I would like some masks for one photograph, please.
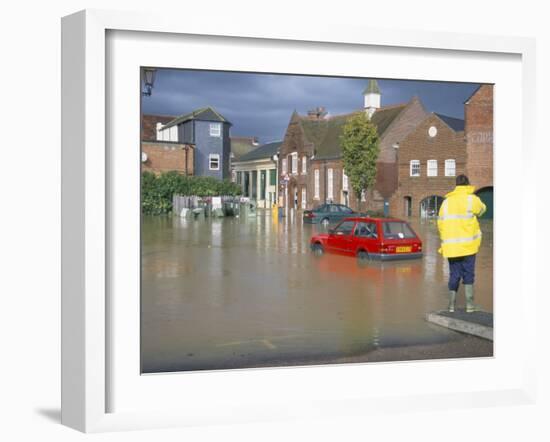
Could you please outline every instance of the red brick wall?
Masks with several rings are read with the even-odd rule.
[[[141,141],[156,141],[156,126],[158,122],[165,124],[174,119],[175,117],[170,116],[148,115],[143,115],[141,125]]]
[[[194,152],[193,146],[173,143],[153,142],[142,142],[141,147],[142,151],[147,155],[147,161],[141,163],[142,167],[142,171],[149,171],[157,174],[162,172],[175,171],[189,175],[193,175]]]
[[[466,172],[472,185],[479,189],[488,186],[493,186],[493,85],[482,85],[465,104],[465,127],[467,150],[467,163]]]
[[[420,216],[420,203],[426,197],[435,195],[443,197],[455,187],[455,177],[445,177],[445,159],[455,159],[456,167],[456,175],[464,173],[466,164],[466,144],[464,138],[464,132],[455,132],[440,119],[433,114],[427,118],[406,138],[400,144],[398,151],[398,187],[397,191],[390,200],[390,212],[393,216],[402,217],[406,216],[404,200],[406,196],[412,198],[412,216]],[[427,160],[437,160],[438,169],[437,176],[427,177]],[[420,177],[414,177],[410,176],[410,160],[420,160]],[[428,135],[428,129],[434,125],[437,129],[437,135],[433,138]]]
[[[311,143],[306,142],[303,131],[299,122],[300,116],[294,114],[291,119],[287,128],[284,139],[279,151],[278,169],[279,179],[279,196],[283,196],[283,205],[285,192],[288,198],[289,206],[293,208],[294,189],[298,189],[298,207],[301,208],[301,189],[306,185],[306,196],[308,200],[307,209],[311,208],[311,203],[314,189],[308,184],[311,177],[311,186],[313,185],[313,179],[310,164],[310,159],[313,153],[313,147]],[[298,155],[298,173],[293,175],[291,158],[289,155],[296,151]],[[284,184],[284,177],[282,171],[282,160],[287,158],[287,172],[289,180],[286,186]],[[306,174],[302,174],[302,158],[305,154],[307,161]]]

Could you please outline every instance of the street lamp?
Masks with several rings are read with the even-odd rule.
[[[142,91],[142,95],[145,96],[151,96],[156,74],[156,69],[152,68],[143,68],[143,70],[144,90]]]

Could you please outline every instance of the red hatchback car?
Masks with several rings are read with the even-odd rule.
[[[356,256],[362,260],[367,259],[392,260],[418,258],[422,258],[422,241],[407,222],[398,219],[386,218],[350,217],[345,219],[327,233],[319,234],[312,237],[310,241],[311,250],[317,255],[321,255],[326,252],[352,256]]]

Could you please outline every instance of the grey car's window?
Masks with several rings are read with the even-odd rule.
[[[339,207],[342,212],[350,214],[351,213],[353,213],[353,211],[348,207],[341,205]]]
[[[330,208],[330,212],[333,213],[339,213],[339,210],[337,205],[331,205],[329,206]]]
[[[416,236],[407,224],[403,222],[393,221],[391,222],[384,222],[383,225],[384,237],[390,239],[416,238]]]
[[[326,211],[326,205],[321,205],[317,207],[314,210],[318,212],[322,212]]]
[[[355,235],[358,236],[368,238],[377,238],[378,236],[376,223],[368,222],[359,222],[356,227],[355,230]]]
[[[352,232],[354,225],[354,221],[343,221],[342,223],[337,226],[334,230],[335,234],[340,232],[345,235],[350,235]]]

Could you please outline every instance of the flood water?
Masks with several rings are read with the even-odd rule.
[[[447,262],[437,252],[439,241],[435,221],[412,220],[411,224],[424,242],[424,257],[420,260],[382,263],[375,262],[360,266],[355,258],[330,255],[315,258],[309,249],[309,238],[322,227],[304,224],[292,215],[277,221],[268,212],[246,219],[233,218],[209,219],[202,221],[186,220],[176,217],[143,217],[142,234],[141,352],[143,373],[192,370],[236,368],[329,362],[337,358],[360,355],[377,348],[446,342],[458,338],[456,333],[428,323],[424,319],[426,312],[447,308]],[[493,248],[492,221],[482,221],[483,241],[476,265],[475,302],[485,310],[493,312]],[[463,289],[458,296],[458,307],[464,306]]]

